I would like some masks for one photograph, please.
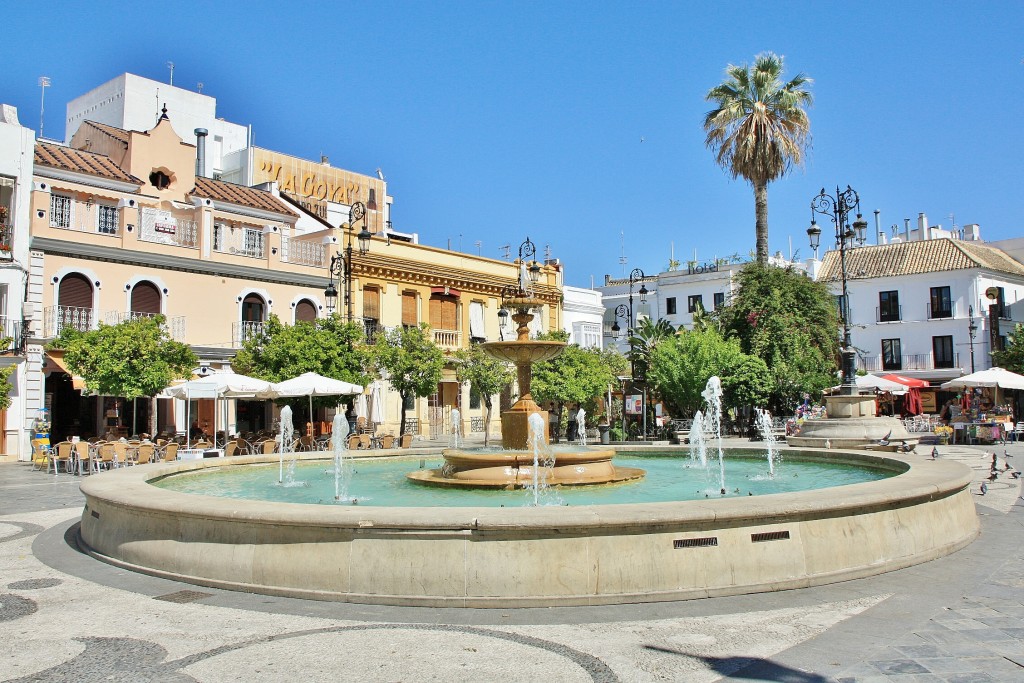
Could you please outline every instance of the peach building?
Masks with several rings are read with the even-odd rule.
[[[84,329],[137,317],[163,313],[173,338],[189,343],[209,371],[225,370],[246,337],[261,328],[272,313],[287,323],[326,316],[330,257],[341,252],[363,224],[335,226],[318,200],[328,196],[334,212],[359,200],[368,206],[366,226],[373,234],[367,254],[354,250],[351,285],[353,317],[362,321],[369,337],[381,328],[428,322],[438,345],[448,353],[477,341],[499,339],[500,292],[518,277],[518,264],[421,245],[408,236],[387,232],[385,188],[373,178],[249,147],[263,173],[261,186],[247,187],[203,176],[204,137],[183,141],[169,123],[175,112],[166,110],[150,131],[129,130],[83,120],[67,145],[41,141],[35,145],[30,224],[28,310],[32,315],[26,377],[41,405],[26,406],[29,414],[44,405],[52,411],[54,437],[101,434],[108,430],[145,431],[148,401],[133,406],[118,398],[83,395],[82,384],[62,368],[60,355],[43,349],[65,324]],[[464,434],[483,429],[480,401],[456,381],[451,365],[433,397],[417,400],[407,413],[417,433],[435,436],[450,429],[451,407],[461,407]],[[228,410],[228,430],[242,432],[272,426],[277,411],[270,402],[239,401]],[[539,319],[542,329],[560,329],[562,274],[558,265],[544,266],[538,291],[547,302]],[[183,400],[160,400],[158,425],[186,429]],[[379,429],[398,432],[399,396],[387,390]],[[188,411],[213,425],[212,401],[203,400]],[[331,420],[327,411],[312,416],[315,423]]]

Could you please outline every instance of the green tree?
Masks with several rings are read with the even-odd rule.
[[[767,52],[756,56],[753,67],[730,65],[726,68],[727,79],[707,93],[705,99],[718,105],[704,117],[705,145],[715,153],[717,163],[734,178],[742,177],[753,185],[755,198],[756,260],[766,265],[768,257],[768,223],[767,188],[769,183],[782,177],[794,165],[800,166],[810,139],[810,123],[804,108],[812,103],[812,95],[806,88],[812,81],[802,73],[787,82],[782,81],[783,57]]]
[[[232,361],[232,366],[237,372],[273,382],[278,382],[295,377],[306,372],[315,372],[324,376],[364,386],[371,378],[367,370],[370,365],[371,350],[364,344],[363,327],[360,323],[346,322],[338,314],[308,322],[302,321],[292,325],[284,325],[276,315],[271,315],[260,333],[249,335]],[[314,399],[319,406],[337,406],[336,396]]]
[[[534,364],[531,391],[534,400],[541,404],[554,403],[554,412],[558,419],[556,424],[560,424],[563,406],[567,403],[580,404],[589,413],[594,414],[597,399],[605,394],[610,383],[616,382],[616,368],[619,362],[614,355],[607,354],[595,349],[585,349],[570,343],[560,355],[550,360]],[[553,331],[537,336],[541,340],[568,341],[568,334],[562,331]],[[558,432],[551,436],[557,441]]]
[[[5,367],[0,368],[0,410],[5,410],[10,407],[12,401],[10,394],[14,387],[9,378],[15,370],[16,366],[10,365]],[[0,338],[0,348],[10,349],[14,341],[12,337]]]
[[[1001,351],[992,352],[992,359],[995,366],[1000,367],[1015,373],[1024,374],[1024,325],[1019,323],[1015,325],[1012,333],[1008,335],[1005,349]]]
[[[444,354],[434,342],[427,326],[421,323],[418,327],[402,326],[378,335],[374,348],[375,361],[379,369],[402,399],[400,433],[404,434],[406,425],[406,401],[412,397],[425,397],[437,391],[437,386],[441,378],[445,360]]]
[[[743,353],[738,340],[723,338],[713,327],[704,330],[683,331],[658,346],[653,353],[649,381],[673,414],[690,415],[703,406],[702,394],[709,378],[716,375],[722,380],[724,405],[731,407],[763,405],[772,387],[772,378],[763,361]]]
[[[628,357],[633,364],[633,368],[636,378],[646,378],[651,354],[659,343],[674,336],[677,330],[667,319],[659,318],[656,322],[648,318],[644,318],[632,329],[628,341],[630,348]]]
[[[83,377],[86,387],[94,393],[133,399],[147,397],[151,398],[149,433],[155,433],[157,429],[156,395],[176,379],[186,377],[199,361],[189,346],[171,338],[162,315],[143,317],[113,325],[100,324],[97,329],[81,333],[67,325],[50,346],[63,349],[65,363],[72,372]]]
[[[820,394],[823,389],[836,384],[839,347],[838,335],[839,325],[837,306],[825,283],[815,281],[793,269],[762,265],[755,262],[744,267],[737,276],[738,287],[729,302],[715,313],[726,336],[738,338],[742,352],[762,359],[771,372],[773,383],[769,407],[776,414],[788,411],[801,399],[803,393]]]
[[[479,345],[473,345],[467,349],[460,349],[456,354],[457,364],[457,377],[460,382],[468,382],[475,391],[480,395],[485,407],[484,430],[484,445],[489,446],[489,428],[492,415],[493,397],[510,385],[515,377],[512,365],[487,356]]]

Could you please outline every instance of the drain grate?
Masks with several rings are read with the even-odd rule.
[[[754,543],[784,540],[790,540],[790,533],[787,529],[782,531],[780,531],[757,533],[751,534],[751,541]]]
[[[677,549],[703,547],[711,547],[718,546],[718,537],[701,537],[703,538],[679,539],[675,539],[673,542],[673,548]]]
[[[212,594],[197,591],[187,590],[183,590],[155,597],[154,600],[160,600],[168,602],[181,604],[193,602],[207,597],[211,597]]]

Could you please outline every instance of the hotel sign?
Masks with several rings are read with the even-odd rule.
[[[384,183],[378,179],[332,167],[323,164],[260,149],[254,151],[254,183],[277,182],[281,192],[289,194],[304,202],[332,202],[349,205],[357,201],[369,202],[372,198],[379,203],[383,201]]]

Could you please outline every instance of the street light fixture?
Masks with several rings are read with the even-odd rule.
[[[971,373],[975,373],[975,368],[974,341],[976,337],[979,327],[974,318],[973,310],[973,306],[969,306],[969,323],[968,328],[970,343]]]
[[[863,245],[863,237],[868,223],[861,214],[858,194],[848,185],[845,191],[840,191],[837,186],[835,197],[826,194],[824,188],[811,201],[812,222],[807,231],[811,247],[816,257],[820,241],[821,231],[815,220],[815,213],[832,218],[835,231],[835,245],[840,255],[840,268],[842,288],[842,305],[840,310],[843,327],[842,369],[843,375],[842,387],[839,392],[844,395],[852,395],[857,394],[855,362],[856,353],[852,343],[851,327],[849,317],[849,303],[847,281],[848,277],[846,259],[846,251],[854,247],[855,239]],[[856,218],[851,225],[849,217],[856,210]]]
[[[352,284],[353,254],[353,237],[355,222],[362,220],[363,224],[362,229],[356,237],[360,256],[366,256],[369,252],[372,235],[369,231],[366,224],[366,207],[363,202],[357,201],[351,206],[349,214],[349,222],[346,227],[347,239],[347,244],[343,254],[339,253],[332,255],[329,267],[330,282],[324,292],[328,314],[332,315],[335,311],[338,293],[334,280],[338,277],[339,283],[344,279],[345,289],[345,296],[344,301],[347,313],[347,321],[351,322],[353,318]]]

